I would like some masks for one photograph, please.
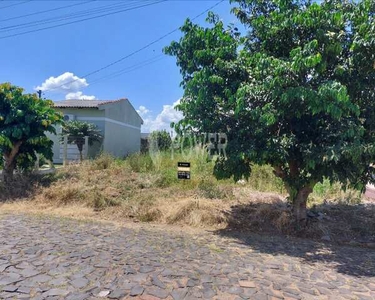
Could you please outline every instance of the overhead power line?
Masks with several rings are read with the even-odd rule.
[[[38,26],[40,26],[44,24],[60,22],[76,18],[80,18],[91,15],[100,14],[106,12],[115,11],[119,9],[132,7],[137,5],[135,1],[129,1],[126,3],[117,3],[111,4],[89,9],[67,14],[49,18],[37,20],[29,22],[1,27],[0,28],[1,31],[4,32],[23,29]],[[144,1],[144,3],[150,2],[153,0],[147,0],[149,1]]]
[[[46,27],[27,31],[4,36],[0,37],[0,39],[4,39],[12,37],[24,35],[30,33],[42,31],[50,29],[68,25],[82,22],[99,18],[111,15],[118,14],[123,12],[132,10],[149,6],[161,3],[166,1],[168,0],[159,0],[161,1],[157,1],[150,3],[143,4],[135,7],[123,9],[112,12],[99,15],[82,19],[61,24]]]
[[[0,22],[3,22],[18,19],[27,17],[35,15],[39,15],[45,13],[59,10],[76,6],[82,5],[93,2],[98,1],[96,0],[90,0],[92,1],[87,1],[85,2],[68,5],[55,8],[41,11],[33,12],[35,13],[26,14],[18,16],[0,20]]]
[[[166,57],[162,54],[157,56],[150,59],[145,60],[133,65],[127,67],[102,77],[96,79],[90,82],[90,85],[99,83],[119,76],[137,70],[146,66],[157,62],[165,58]]]
[[[0,10],[3,9],[16,6],[21,5],[32,1],[30,0],[26,1],[22,1],[24,2],[15,3],[7,6],[0,7]]]
[[[158,38],[142,47],[116,60],[104,66],[86,74],[80,78],[86,78],[102,71],[127,59],[132,56],[146,49],[167,37],[176,32],[180,29],[178,27],[167,33]],[[200,17],[206,13],[219,5],[226,0],[221,0],[214,5],[208,8],[202,12],[191,19],[192,20],[194,20]],[[70,84],[75,82],[80,79],[77,79],[63,84],[55,88],[47,90],[46,91],[56,90],[60,88],[65,85]]]

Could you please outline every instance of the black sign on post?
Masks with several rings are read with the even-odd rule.
[[[177,176],[178,174],[178,179],[190,179],[190,163],[188,162],[178,162],[178,169]]]

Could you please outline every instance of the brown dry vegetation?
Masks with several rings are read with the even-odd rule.
[[[125,160],[117,160],[105,155],[93,160],[63,168],[53,175],[37,177],[20,177],[18,182],[9,187],[1,186],[0,200],[6,202],[0,207],[4,211],[20,211],[43,212],[82,218],[95,218],[114,221],[129,220],[140,222],[151,222],[163,224],[173,224],[222,230],[250,231],[271,234],[296,234],[291,223],[291,214],[282,183],[274,177],[271,168],[254,166],[250,181],[246,183],[234,183],[230,181],[218,181],[211,175],[213,164],[207,161],[204,151],[196,150],[189,159],[192,163],[192,180],[179,182],[176,178],[176,166],[181,157],[172,158],[169,153],[160,154],[152,159],[146,155],[134,155]],[[329,239],[333,241],[358,241],[375,242],[375,205],[360,204],[361,199],[359,193],[350,190],[342,193],[338,184],[332,185],[325,181],[316,187],[309,204],[312,213],[319,217],[310,218],[308,228],[301,234],[308,237]]]

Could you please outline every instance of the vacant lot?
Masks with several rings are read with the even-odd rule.
[[[159,223],[226,231],[254,232],[275,235],[294,235],[321,240],[360,245],[367,247],[375,247],[375,206],[361,198],[359,193],[351,190],[342,193],[338,184],[331,184],[327,181],[317,185],[309,201],[309,226],[302,232],[295,232],[291,222],[291,212],[282,183],[274,176],[270,167],[254,166],[249,182],[217,181],[212,175],[213,162],[207,160],[204,150],[197,149],[189,158],[174,155],[173,159],[170,153],[161,153],[153,157],[146,155],[135,155],[123,160],[116,160],[108,156],[102,156],[95,160],[69,166],[60,170],[56,174],[39,177],[22,177],[11,187],[2,186],[0,196],[4,202],[0,208],[7,212],[24,211],[73,217],[81,219],[97,219],[121,222],[126,221]],[[176,177],[177,161],[182,161],[187,159],[192,163],[192,179],[188,181],[178,181]]]

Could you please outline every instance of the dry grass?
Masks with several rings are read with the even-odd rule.
[[[124,161],[116,160],[108,156],[102,156],[95,160],[85,162],[80,165],[71,165],[58,171],[54,177],[27,179],[18,182],[16,187],[0,187],[2,199],[12,200],[1,205],[1,211],[44,213],[66,217],[119,221],[130,220],[140,222],[151,222],[161,224],[174,224],[205,228],[241,230],[272,234],[295,234],[291,221],[291,211],[286,199],[285,191],[279,180],[274,177],[269,167],[256,167],[248,183],[238,184],[228,181],[219,182],[211,176],[212,165],[200,154],[193,159],[193,179],[183,182],[176,180],[176,162],[182,158],[176,157],[172,159],[163,153],[154,162],[148,157],[136,155]],[[375,239],[375,206],[358,206],[358,195],[349,190],[344,195],[339,188],[323,182],[310,198],[310,207],[313,211],[320,212],[326,216],[320,221],[311,221],[306,232],[308,236],[318,238],[329,235],[332,240]]]

